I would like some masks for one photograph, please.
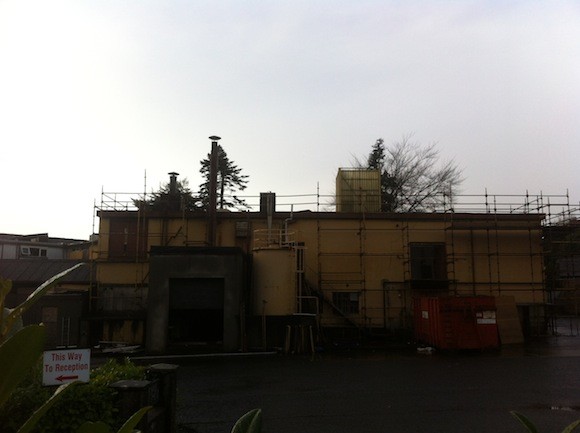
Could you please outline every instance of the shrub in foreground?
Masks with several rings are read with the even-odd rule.
[[[128,360],[118,361],[112,359],[92,371],[90,382],[86,384],[77,384],[62,394],[56,403],[46,413],[35,429],[34,433],[64,433],[75,432],[85,421],[100,421],[117,429],[124,421],[118,418],[115,406],[115,391],[108,386],[118,380],[133,379],[137,380],[145,378],[145,369],[134,364]],[[43,387],[42,382],[42,374],[41,367],[39,363],[35,368],[12,394],[10,398],[0,410],[0,424],[7,433],[16,432],[37,408],[41,406],[54,392],[56,387]]]

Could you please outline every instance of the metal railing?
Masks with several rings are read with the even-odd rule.
[[[254,231],[254,249],[281,248],[285,248],[294,246],[295,233],[281,229],[260,229]]]

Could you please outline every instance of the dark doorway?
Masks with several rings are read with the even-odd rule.
[[[224,278],[174,278],[169,280],[169,330],[168,335],[169,343],[214,343],[223,341],[224,323]]]

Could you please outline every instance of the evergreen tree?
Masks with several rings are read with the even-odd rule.
[[[378,170],[382,170],[384,164],[385,158],[384,145],[384,141],[382,138],[378,138],[372,148],[372,150],[368,157],[367,164],[367,168],[372,169]]]
[[[151,198],[144,200],[132,200],[135,206],[142,209],[146,206],[150,209],[158,211],[179,210],[193,211],[199,209],[197,202],[190,189],[187,177],[182,180],[175,179],[175,189],[172,190],[171,182],[161,185],[158,191],[152,193]],[[178,175],[176,173],[171,175]]]
[[[244,208],[248,208],[246,202],[235,195],[236,191],[243,191],[247,186],[248,176],[243,174],[241,169],[228,158],[227,154],[220,144],[218,145],[217,166],[217,205],[219,209],[226,209],[233,208],[237,209]],[[206,181],[200,185],[199,192],[198,205],[204,209],[207,209],[209,204],[209,192],[210,174],[211,154],[208,154],[207,158],[200,161],[201,166],[200,172]]]

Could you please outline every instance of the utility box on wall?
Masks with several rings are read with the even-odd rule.
[[[431,345],[439,349],[493,349],[499,347],[499,338],[496,314],[495,298],[487,296],[479,297],[420,297],[414,299],[414,319],[415,337],[420,342]]]

